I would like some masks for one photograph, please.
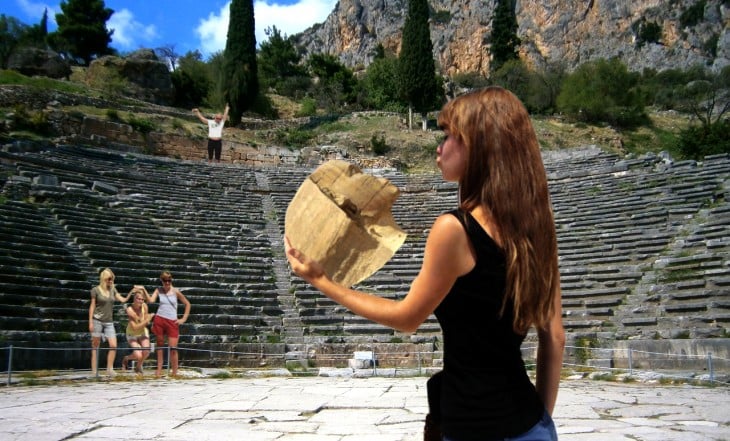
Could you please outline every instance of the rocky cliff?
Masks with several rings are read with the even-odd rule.
[[[550,63],[564,63],[569,70],[586,61],[601,58],[620,57],[633,71],[651,67],[658,70],[702,64],[718,70],[730,63],[730,0],[517,0],[515,11],[519,27],[518,36],[521,40],[520,56],[528,65],[539,68]],[[328,53],[336,55],[348,66],[357,69],[368,66],[379,43],[397,55],[400,49],[401,33],[407,11],[407,0],[340,0],[326,20],[295,36],[295,41],[308,53]],[[488,73],[490,64],[490,35],[496,0],[429,0],[432,12],[430,27],[435,59],[441,72],[446,75],[470,72]],[[642,40],[640,29],[646,23],[661,31],[656,42]]]

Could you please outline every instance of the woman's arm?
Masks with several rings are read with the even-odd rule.
[[[148,296],[147,303],[152,303],[156,301],[158,297],[159,293],[159,289],[157,288],[156,288],[151,296]]]
[[[411,285],[409,292],[402,300],[394,300],[347,288],[331,280],[319,263],[308,258],[292,246],[288,238],[285,239],[287,257],[293,271],[328,297],[356,314],[376,322],[404,332],[414,332],[436,308],[447,294],[457,278],[471,270],[475,263],[474,256],[461,223],[453,215],[442,215],[434,222],[427,240],[421,269]]]
[[[201,114],[198,108],[193,108],[195,109],[192,109],[193,114],[196,115],[201,122],[207,125],[208,124],[208,120]]]
[[[132,291],[131,291],[125,296],[124,297],[114,288],[115,291],[114,298],[119,301],[125,303],[129,301],[129,299],[132,295]]]
[[[139,331],[147,326],[151,320],[149,313],[148,315],[144,304],[141,316],[142,317],[138,316],[131,306],[126,309],[129,320],[130,327],[135,331]]]
[[[175,289],[178,300],[178,301],[182,302],[185,306],[185,308],[183,316],[181,319],[178,319],[178,324],[182,324],[186,322],[188,318],[191,309],[191,305],[189,301],[180,290],[176,289]]]
[[[136,331],[137,331],[143,327],[143,324],[141,327],[139,323],[138,324],[139,318],[139,317],[131,306],[128,306],[125,310],[127,314],[128,318],[128,323],[131,328]]]
[[[556,287],[557,292],[554,299],[554,310],[552,319],[545,329],[538,329],[538,349],[537,356],[536,389],[548,412],[552,415],[557,398],[563,359],[563,353],[566,339],[562,319],[561,295],[559,281]]]
[[[93,332],[93,315],[95,308],[96,302],[96,298],[92,290],[88,316],[89,320],[89,332]]]
[[[224,123],[226,122],[228,118],[229,110],[230,109],[228,103],[226,103],[223,115],[222,116],[222,120]]]

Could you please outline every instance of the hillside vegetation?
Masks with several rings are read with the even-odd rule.
[[[345,150],[352,156],[379,156],[387,163],[411,172],[436,171],[433,157],[441,135],[435,127],[436,112],[430,115],[429,130],[424,132],[418,126],[408,129],[405,114],[381,112],[358,112],[333,115],[317,110],[317,124],[304,124],[296,115],[300,113],[302,104],[283,96],[267,95],[269,100],[279,116],[281,128],[254,130],[231,126],[224,135],[230,140],[257,145],[276,145],[294,149],[310,146],[330,145]],[[649,109],[650,125],[644,125],[631,130],[618,130],[607,125],[595,125],[571,122],[559,115],[533,117],[533,122],[543,149],[552,150],[594,145],[619,155],[666,151],[679,158],[676,146],[679,131],[689,125],[690,117],[673,111],[662,112]],[[20,85],[31,90],[52,90],[98,98],[136,108],[140,112],[85,106],[62,107],[63,111],[81,115],[131,122],[133,126],[141,122],[147,124],[146,129],[158,132],[185,133],[193,137],[205,136],[204,128],[188,109],[167,108],[108,96],[77,81],[62,81],[43,78],[30,78],[11,71],[0,71],[0,85]],[[38,130],[44,119],[44,109],[29,108],[25,103],[6,104],[1,107],[4,122],[0,127],[0,140],[5,142],[12,139],[53,139],[53,134]],[[255,114],[246,114],[245,119],[265,118]],[[204,114],[211,115],[217,109],[202,109]]]

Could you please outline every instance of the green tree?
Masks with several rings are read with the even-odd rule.
[[[398,59],[392,54],[386,54],[381,44],[377,46],[375,59],[370,63],[362,80],[362,89],[363,96],[362,100],[367,107],[379,110],[386,110],[400,112],[405,111],[405,105],[400,99],[398,92]]]
[[[688,112],[698,119],[699,124],[694,124],[680,132],[678,149],[686,156],[698,159],[710,154],[730,153],[730,121],[725,117],[730,109],[730,66],[726,66],[719,72],[715,73],[702,69],[703,78],[694,79],[677,90],[679,110]]]
[[[233,125],[239,124],[243,113],[253,105],[259,92],[255,31],[254,8],[252,0],[232,0],[230,4],[230,18],[224,55],[224,94],[230,106],[230,117]]]
[[[178,107],[200,107],[208,95],[213,84],[210,68],[202,59],[201,53],[197,50],[193,52],[189,52],[182,57],[178,58],[177,63],[178,67],[171,73],[171,80],[174,87],[174,105]]]
[[[492,82],[515,93],[525,105],[530,113],[552,113],[556,105],[556,100],[560,90],[560,86],[565,76],[565,67],[559,64],[549,65],[544,69],[539,71],[531,70],[519,58],[506,61],[491,77]]]
[[[285,96],[296,96],[299,92],[308,88],[309,84],[309,79],[305,68],[300,64],[301,56],[295,47],[291,39],[281,34],[279,29],[274,26],[265,30],[268,39],[260,44],[257,63],[258,63],[259,81],[262,88],[266,89],[270,88]]]
[[[403,29],[401,50],[399,58],[399,86],[401,98],[408,103],[409,111],[409,128],[412,122],[412,110],[421,113],[423,122],[423,131],[427,126],[427,112],[439,106],[444,98],[443,83],[436,74],[432,42],[430,38],[429,19],[429,9],[427,0],[408,0],[408,10]]]
[[[213,108],[223,108],[227,102],[226,87],[227,89],[227,79],[225,71],[225,60],[223,52],[219,51],[211,55],[206,63],[209,70],[212,83],[207,96],[206,100],[207,105]]]
[[[48,34],[47,27],[48,13],[46,8],[39,24],[28,27],[21,38],[20,45],[25,46],[30,46],[34,47],[45,48]]]
[[[628,72],[627,68],[619,59],[615,58],[610,60],[600,59],[582,64],[571,74],[566,77],[563,83],[561,91],[557,98],[558,110],[577,120],[593,123],[605,122],[618,127],[630,128],[645,123],[647,119],[644,109],[643,95],[639,87],[640,74]]]
[[[491,77],[493,83],[513,92],[521,101],[525,102],[528,94],[528,90],[532,73],[520,59],[511,59],[502,64],[501,67],[494,72]]]
[[[730,66],[726,66],[721,71],[715,74],[706,70],[702,78],[694,79],[679,89],[678,93],[680,101],[679,106],[681,110],[689,112],[695,116],[703,126],[709,126],[720,121],[730,108]]]
[[[331,112],[341,107],[355,103],[358,93],[358,82],[352,71],[339,61],[334,55],[328,54],[312,54],[309,58],[307,62],[311,75],[317,79],[316,83],[312,91],[315,98],[321,106],[326,108]]]
[[[472,71],[470,72],[465,72],[459,73],[454,75],[451,80],[455,88],[460,89],[468,90],[485,87],[490,85],[491,83],[483,74],[479,72]]]
[[[517,50],[521,42],[517,35],[518,25],[515,12],[516,0],[498,0],[496,6],[492,23],[491,42],[491,51],[492,57],[491,70],[494,72],[501,68],[504,63],[518,58]]]
[[[86,66],[97,56],[108,55],[114,53],[109,46],[113,32],[106,29],[106,23],[114,12],[112,9],[106,8],[103,0],[69,0],[60,2],[60,7],[63,12],[55,15],[58,26],[53,38],[55,49],[62,52],[67,51],[72,57],[81,59]]]

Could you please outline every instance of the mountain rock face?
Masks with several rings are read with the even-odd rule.
[[[730,64],[730,1],[720,0],[517,0],[515,10],[520,41],[519,54],[528,66],[539,68],[555,63],[563,63],[569,71],[589,60],[618,57],[632,70],[682,68],[700,64],[718,70]],[[338,56],[345,65],[356,70],[366,67],[372,61],[377,45],[382,44],[386,51],[396,54],[400,51],[401,33],[407,12],[407,0],[340,0],[324,23],[316,25],[294,36],[295,44],[303,49],[306,55],[313,53],[328,53]],[[496,0],[429,0],[432,13],[430,27],[435,59],[442,74],[450,76],[461,73],[474,72],[488,75],[490,64],[490,41]],[[661,31],[660,37],[646,41],[640,30],[648,24]]]

